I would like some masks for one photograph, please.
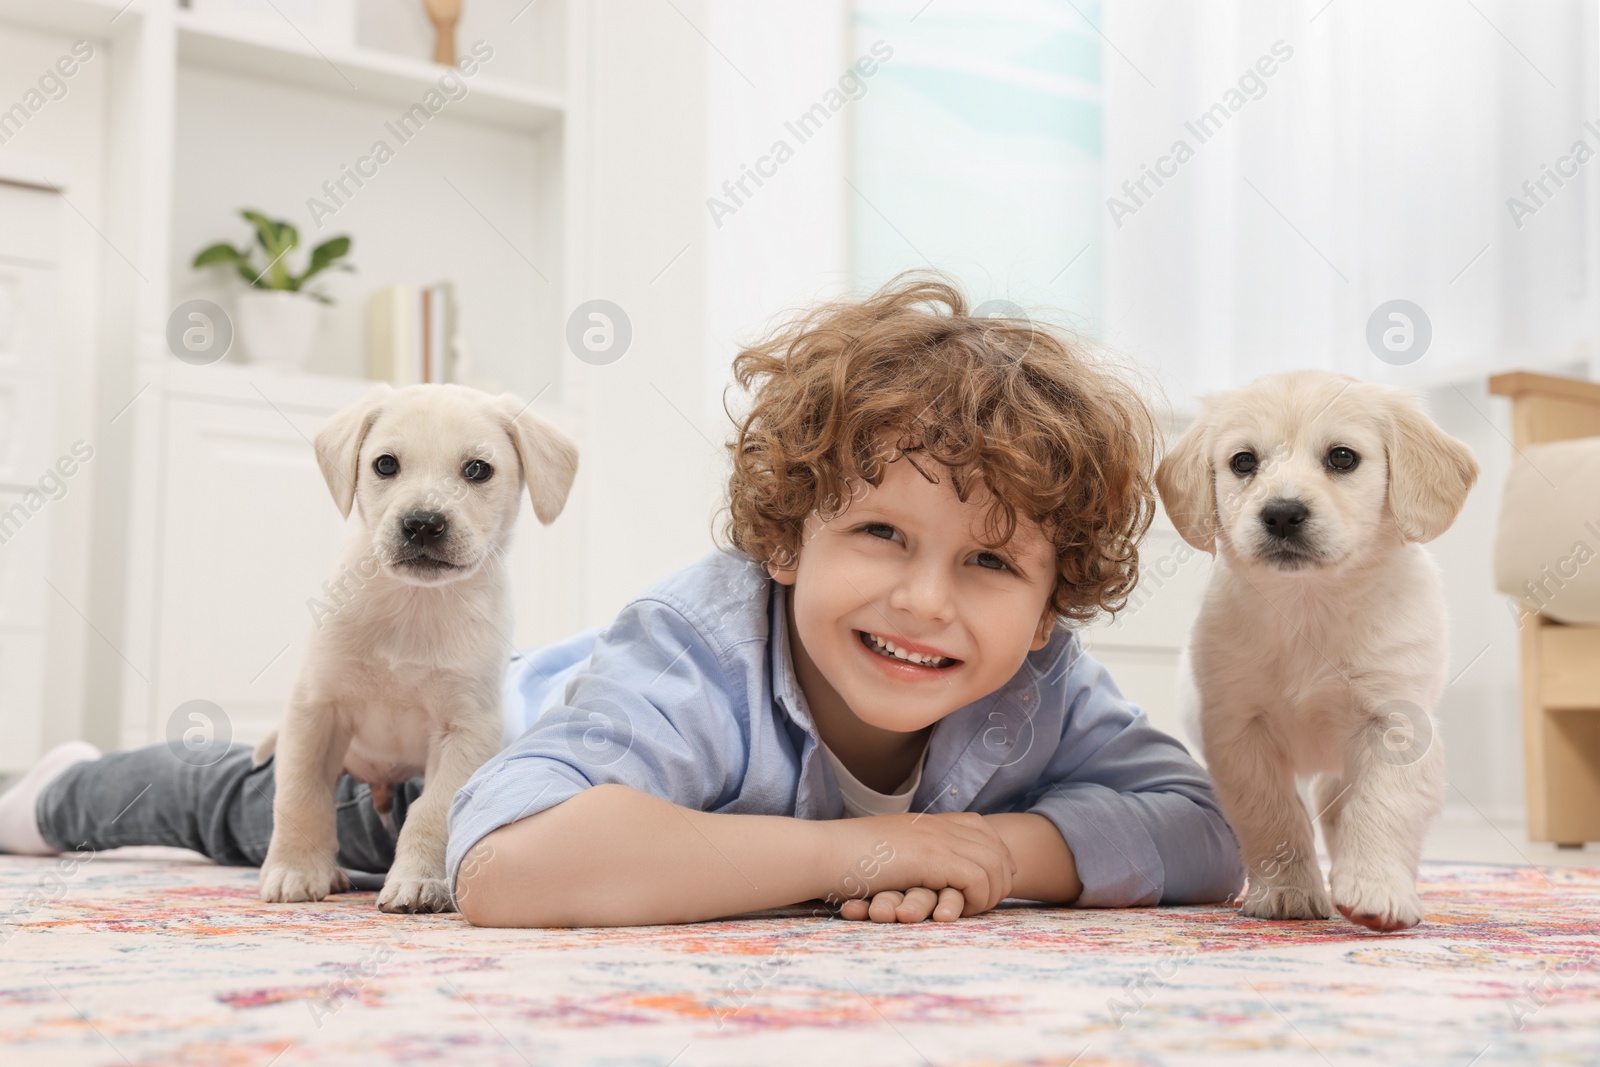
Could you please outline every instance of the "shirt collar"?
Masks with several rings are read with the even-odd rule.
[[[815,741],[820,739],[797,678],[788,641],[786,617],[787,586],[773,579],[771,583],[772,593],[769,602],[769,644],[774,695],[789,716]]]
[[[820,757],[821,739],[798,681],[789,647],[786,617],[787,586],[772,578],[768,615],[769,633],[768,650],[774,700],[806,736],[799,753],[800,764],[796,800],[796,817],[816,819],[841,817],[843,810],[842,793],[825,760]]]

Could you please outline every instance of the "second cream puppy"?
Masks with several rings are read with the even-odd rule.
[[[1239,839],[1250,882],[1242,912],[1262,919],[1323,919],[1331,916],[1308,813],[1296,790],[1296,776],[1316,777],[1313,795],[1331,857],[1331,904],[1353,922],[1382,931],[1413,927],[1423,916],[1414,881],[1426,827],[1441,807],[1445,763],[1431,714],[1446,683],[1448,648],[1444,601],[1437,567],[1422,546],[1452,525],[1479,470],[1469,449],[1440,430],[1409,395],[1397,389],[1312,370],[1268,376],[1239,391],[1207,399],[1200,416],[1161,462],[1156,480],[1164,506],[1185,541],[1217,556],[1180,675],[1180,703],[1198,722],[1201,745],[1225,812]]]

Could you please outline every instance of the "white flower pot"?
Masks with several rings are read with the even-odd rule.
[[[292,292],[251,288],[240,294],[237,303],[237,335],[250,362],[290,370],[303,370],[309,355],[321,317],[321,305],[310,297]]]

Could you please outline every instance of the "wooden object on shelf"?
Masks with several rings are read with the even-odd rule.
[[[1521,630],[1522,693],[1528,832],[1531,841],[1555,842],[1565,847],[1600,839],[1600,626],[1565,625],[1537,614],[1528,615]],[[1512,399],[1513,443],[1517,447],[1584,437],[1600,437],[1600,383],[1527,372],[1511,372],[1490,377],[1489,392]]]
[[[434,62],[451,66],[456,64],[455,28],[460,16],[462,0],[423,0],[428,16],[434,27],[436,35]]]

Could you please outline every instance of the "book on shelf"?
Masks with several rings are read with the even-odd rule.
[[[388,286],[375,292],[370,299],[368,329],[368,377],[398,386],[456,381],[459,346],[453,286],[448,282],[425,286],[402,284]]]

